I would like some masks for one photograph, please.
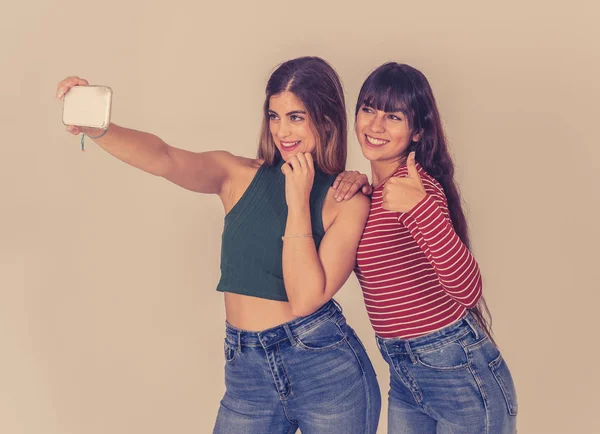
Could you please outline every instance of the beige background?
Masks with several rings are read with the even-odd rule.
[[[222,210],[217,197],[197,195],[127,166],[90,144],[86,153],[79,152],[79,140],[64,132],[60,120],[61,104],[54,99],[55,83],[69,74],[114,88],[114,122],[156,133],[172,145],[198,151],[221,148],[250,157],[255,154],[265,80],[278,62],[302,55],[319,55],[333,64],[343,79],[350,112],[360,85],[370,70],[387,60],[403,61],[421,69],[432,82],[452,145],[464,198],[468,204],[474,252],[481,266],[498,339],[515,378],[520,404],[519,433],[599,433],[598,322],[599,172],[600,148],[597,137],[600,66],[598,8],[592,2],[399,2],[227,2],[202,5],[198,2],[88,2],[34,0],[26,3],[2,2],[0,16],[1,102],[0,191],[0,432],[5,434],[210,433],[223,389],[222,335],[224,314],[217,283]],[[354,275],[337,298],[370,351],[385,397],[389,376],[375,345]],[[352,133],[348,168],[368,171]],[[384,405],[380,433],[386,432]]]

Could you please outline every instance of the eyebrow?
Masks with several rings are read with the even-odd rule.
[[[302,114],[306,115],[306,111],[300,110],[296,110],[289,112],[285,115],[288,116],[290,116],[296,114]],[[273,113],[277,115],[279,114],[273,110],[269,109],[268,111],[269,113]]]
[[[387,114],[396,113],[401,113],[406,116],[406,112],[404,109],[400,108],[390,111],[381,110],[377,109],[372,105],[365,102],[364,101],[363,106],[378,110],[379,111],[384,111],[384,113],[389,113]]]

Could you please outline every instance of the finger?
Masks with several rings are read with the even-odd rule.
[[[72,87],[85,85],[89,85],[89,82],[87,80],[76,77],[69,77],[61,82],[58,87],[57,92],[57,98],[61,100],[64,96]]]
[[[347,194],[353,184],[351,180],[347,179],[341,183],[341,184],[337,192],[334,196],[335,200],[339,202],[340,202],[345,199]]]
[[[313,157],[311,153],[306,153],[305,155],[308,166],[309,171],[314,172],[315,170]]]
[[[340,188],[343,184],[348,182],[352,182],[351,180],[352,172],[347,171],[343,171],[345,172],[340,173],[332,186],[336,190]],[[338,196],[339,192],[340,191],[336,191],[335,195],[334,193],[334,198]]]
[[[343,178],[342,177],[338,183],[338,186],[335,193],[334,194],[334,199],[341,201],[345,194],[348,188],[347,186],[352,183],[352,182],[349,175],[345,172],[344,171],[345,174]]]
[[[60,82],[57,88],[57,98],[61,99],[66,93],[70,88],[74,86],[77,80],[80,80],[80,78],[75,76],[72,76],[67,78]]]
[[[332,186],[333,189],[337,189],[344,178],[344,177],[347,172],[341,172],[336,178]]]
[[[391,195],[396,186],[395,186],[393,182],[389,182],[392,180],[388,180],[385,184],[383,189],[382,192],[382,198],[384,199],[388,198],[389,195]]]
[[[292,173],[292,169],[288,163],[284,163],[286,164],[283,164],[281,169],[282,173],[286,176]]]
[[[57,86],[57,90],[61,87],[68,85],[68,83],[72,81],[74,78],[78,78],[79,77],[75,77],[71,76],[66,78],[62,80],[61,80]]]
[[[59,88],[57,92],[57,98],[62,99],[71,88],[78,86],[89,85],[89,83],[87,80],[78,78],[79,77],[73,77],[67,81],[61,86]]]
[[[388,187],[388,189],[393,186],[399,185],[403,184],[407,182],[406,178],[395,176],[394,176],[390,178],[385,182],[384,187]]]
[[[294,156],[297,158],[301,170],[304,171],[308,170],[308,165],[305,154],[303,153],[299,153]]]
[[[371,185],[369,184],[366,185],[362,187],[362,192],[366,195],[371,195],[373,193],[373,189]]]
[[[80,132],[80,128],[76,126],[70,125],[66,127],[66,129],[67,131],[74,135],[78,135]]]
[[[287,159],[287,164],[292,168],[294,172],[299,171],[301,170],[300,161],[299,163],[298,159],[295,154],[288,161]]]
[[[364,180],[365,182],[366,177],[357,171],[351,171],[346,183],[342,185],[341,191],[339,196],[344,199],[348,199],[354,195],[362,187]]]
[[[363,185],[362,183],[357,180],[349,186],[343,200],[347,200],[351,198],[355,195],[356,195]]]
[[[407,163],[408,175],[409,178],[418,179],[420,178],[418,171],[416,167],[415,157],[415,153],[413,150],[409,155],[407,159]]]
[[[358,178],[356,182],[358,182],[359,188],[366,186],[371,187],[370,184],[368,177],[366,175],[359,172],[355,172],[358,174]]]

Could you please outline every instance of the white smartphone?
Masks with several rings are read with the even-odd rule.
[[[63,99],[63,111],[62,120],[63,124],[84,127],[89,127],[103,129],[108,129],[110,122],[112,99],[112,89],[106,86],[91,85],[85,86],[76,86],[71,88],[66,94]]]

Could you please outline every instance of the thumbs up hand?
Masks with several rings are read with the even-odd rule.
[[[415,153],[411,152],[407,159],[408,176],[403,178],[397,177],[392,177],[385,183],[382,194],[383,201],[382,206],[385,210],[400,212],[409,212],[420,202],[425,198],[427,194],[424,187],[417,169],[415,161]]]

